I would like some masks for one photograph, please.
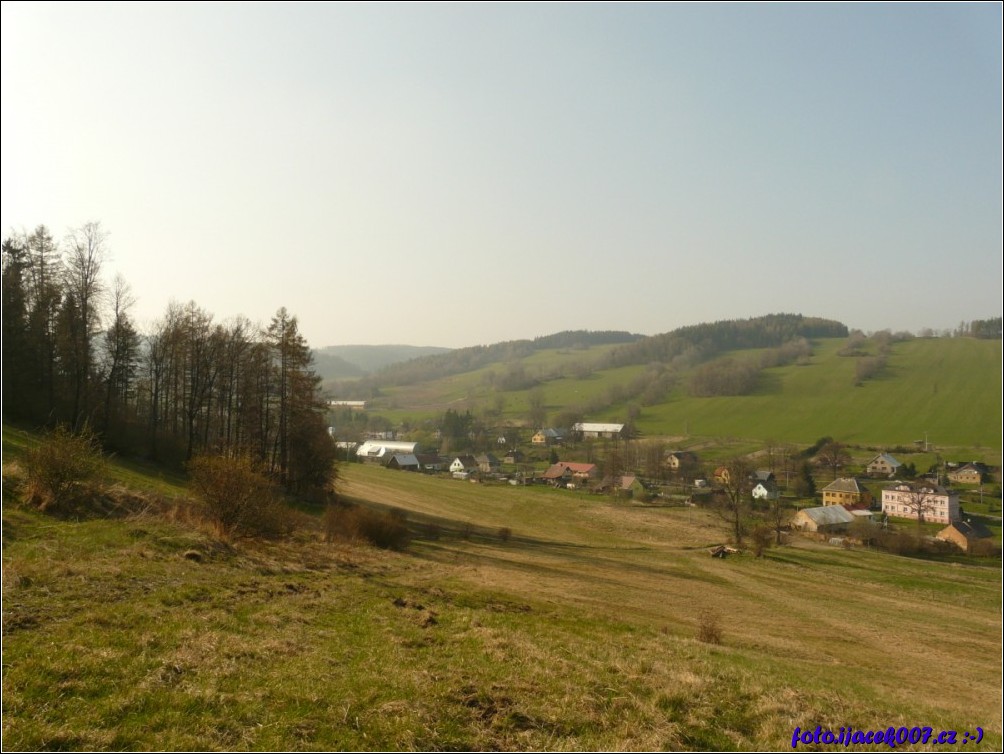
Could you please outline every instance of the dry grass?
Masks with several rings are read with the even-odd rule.
[[[980,750],[1000,747],[1000,572],[811,545],[773,549],[763,557],[709,558],[705,546],[722,541],[721,525],[698,510],[643,508],[565,493],[485,487],[350,466],[344,492],[360,502],[407,510],[416,538],[403,554],[325,540],[320,524],[281,542],[220,542],[191,526],[185,508],[173,508],[176,523],[151,514],[111,521],[61,522],[28,510],[4,509],[4,745],[24,749],[387,749],[544,750],[767,749],[790,745],[793,727],[923,725],[964,730],[980,724],[987,733]],[[708,644],[694,636],[704,610],[720,615],[723,644]],[[421,532],[434,522],[439,538],[423,539]]]

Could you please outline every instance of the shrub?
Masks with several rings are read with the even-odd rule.
[[[324,525],[326,540],[330,542],[339,539],[351,541],[361,540],[384,549],[402,550],[407,546],[409,535],[406,518],[401,511],[382,512],[351,504],[337,503],[328,505],[324,517]]]
[[[74,433],[64,426],[59,426],[45,437],[38,445],[27,452],[24,461],[26,480],[25,490],[27,502],[43,510],[61,513],[68,513],[84,507],[95,494],[97,483],[104,470],[104,462],[96,436],[87,429]]]
[[[217,526],[221,536],[227,537],[237,534],[252,536],[277,537],[290,532],[291,520],[279,499],[275,484],[247,457],[233,458],[205,455],[191,460],[188,465],[192,488],[205,504],[207,517]]]
[[[720,617],[718,613],[712,610],[705,610],[700,614],[699,619],[697,635],[697,639],[705,643],[716,644],[721,644],[723,636]]]
[[[758,523],[752,530],[750,534],[754,555],[758,558],[763,557],[765,551],[771,547],[775,538],[775,531],[768,525],[764,523]]]

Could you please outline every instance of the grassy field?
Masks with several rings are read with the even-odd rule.
[[[837,355],[845,339],[816,340],[810,364],[765,369],[755,395],[696,399],[686,395],[687,375],[683,375],[664,403],[643,408],[636,425],[646,436],[771,439],[807,444],[824,435],[858,445],[892,447],[926,439],[942,450],[1000,463],[1002,403],[1001,342],[962,338],[916,339],[895,344],[884,372],[860,386],[854,385],[856,359]],[[438,418],[447,407],[460,409],[492,405],[500,394],[504,403],[501,419],[516,422],[527,419],[529,390],[495,393],[485,375],[499,367],[489,368],[420,385],[387,390],[387,397],[373,402],[373,410],[393,420]],[[541,386],[550,416],[601,396],[615,386],[626,387],[646,368],[640,366],[595,372],[585,379],[564,378],[547,381]],[[574,358],[577,352],[537,353],[527,371]],[[628,405],[621,403],[588,418],[595,421],[623,421]],[[735,354],[742,358],[755,358],[755,350]]]
[[[795,728],[920,726],[986,733],[976,751],[1001,748],[1001,566],[953,565],[836,548],[800,540],[765,557],[709,558],[705,547],[725,540],[722,524],[700,509],[648,507],[537,487],[486,486],[352,465],[343,467],[342,494],[361,503],[406,511],[416,537],[402,554],[324,541],[310,516],[294,538],[278,543],[218,542],[190,524],[147,514],[113,520],[61,521],[19,507],[5,471],[3,523],[4,749],[626,749],[788,749]],[[708,644],[695,638],[708,610],[720,620],[722,644]],[[4,434],[5,464],[19,452]]]

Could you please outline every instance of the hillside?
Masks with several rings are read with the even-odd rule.
[[[884,446],[909,445],[926,437],[934,445],[964,449],[1001,449],[1001,341],[969,338],[915,338],[891,343],[883,370],[857,385],[855,370],[861,359],[839,355],[848,343],[847,338],[813,338],[811,356],[794,363],[761,369],[755,388],[749,395],[693,397],[687,389],[698,365],[661,371],[668,389],[654,399],[638,390],[650,384],[659,364],[607,366],[618,359],[617,346],[598,346],[575,352],[564,349],[541,350],[504,364],[491,364],[459,374],[383,390],[371,403],[373,411],[393,421],[435,419],[447,409],[500,408],[498,422],[528,423],[531,394],[542,395],[549,422],[576,411],[594,420],[624,421],[632,405],[637,409],[636,427],[647,436],[768,438],[807,444],[824,435],[859,444]],[[717,354],[721,357],[761,362],[766,349],[747,349]]]
[[[795,728],[856,726],[860,730],[919,725],[984,734],[974,752],[1000,748],[1000,568],[930,562],[798,541],[760,558],[709,559],[705,547],[723,540],[722,523],[700,509],[647,507],[542,488],[490,487],[354,465],[343,467],[342,495],[372,506],[396,507],[409,519],[416,537],[403,554],[323,541],[310,514],[292,540],[218,542],[178,517],[137,512],[124,518],[62,521],[22,508],[12,495],[8,466],[27,437],[5,438],[4,531],[4,745],[12,749],[535,750],[787,749]],[[707,619],[719,621],[720,645],[695,638]]]
[[[357,378],[392,365],[432,355],[447,353],[452,349],[431,346],[389,345],[340,345],[314,349],[315,370],[324,380],[351,378]]]

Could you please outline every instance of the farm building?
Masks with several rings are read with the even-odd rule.
[[[578,423],[573,426],[573,431],[584,439],[600,439],[604,438],[613,439],[624,436],[625,425],[614,423]]]
[[[856,517],[840,504],[803,509],[798,512],[793,519],[792,524],[796,529],[803,531],[823,533],[841,532],[847,530]]]
[[[416,442],[404,442],[384,440],[366,441],[356,451],[358,457],[366,460],[384,463],[392,456],[396,454],[414,454],[417,446]]]

